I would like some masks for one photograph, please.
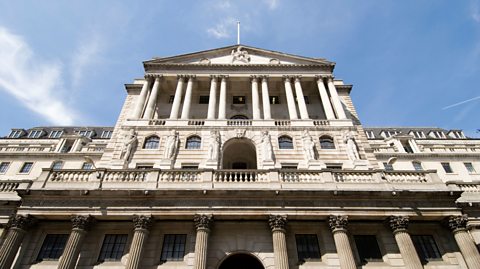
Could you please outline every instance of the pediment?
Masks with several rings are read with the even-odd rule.
[[[235,45],[226,47],[198,52],[170,57],[161,58],[157,58],[144,62],[144,64],[176,64],[199,65],[282,65],[323,65],[334,66],[334,63],[323,59],[305,57],[257,48],[243,45]]]

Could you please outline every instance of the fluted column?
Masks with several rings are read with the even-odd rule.
[[[177,78],[177,86],[175,92],[174,99],[172,105],[170,116],[169,118],[172,119],[178,119],[178,115],[182,97],[183,93],[183,87],[185,79],[185,76],[183,75],[178,75]]]
[[[72,230],[62,255],[59,261],[58,269],[74,269],[85,237],[93,222],[94,222],[94,218],[90,216],[72,216],[71,220],[72,224]]]
[[[17,215],[11,219],[9,224],[10,226],[6,237],[0,249],[0,268],[10,268],[21,244],[28,228],[32,226],[36,221],[33,217],[29,216]]]
[[[279,215],[271,215],[269,218],[269,225],[272,231],[274,253],[275,269],[288,269],[289,267],[288,256],[286,244],[285,228],[287,223],[287,217]]]
[[[215,119],[216,103],[216,97],[217,85],[217,81],[218,77],[212,75],[211,77],[211,81],[209,99],[208,108],[207,119],[211,120]]]
[[[151,76],[145,76],[145,81],[142,87],[142,89],[136,103],[132,116],[135,119],[141,118],[142,116],[143,109],[145,105],[146,98],[150,89],[151,80]]]
[[[144,246],[148,238],[149,230],[154,218],[150,217],[141,215],[139,216],[135,215],[133,219],[134,227],[134,233],[129,253],[129,257],[127,262],[126,269],[136,269],[141,268],[142,257]]]
[[[220,93],[219,100],[218,119],[222,120],[226,119],[226,92],[227,76],[221,76]]]
[[[408,216],[391,216],[389,219],[389,225],[393,233],[401,254],[405,264],[405,269],[423,269],[420,259],[413,243],[407,229],[408,229],[409,220]]]
[[[155,108],[157,101],[158,94],[160,86],[160,82],[161,76],[157,75],[155,78],[151,93],[149,97],[147,105],[143,119],[152,119],[154,114]]]
[[[253,119],[256,120],[260,119],[261,118],[260,113],[259,99],[258,84],[258,80],[257,76],[251,76],[251,80],[252,102],[252,109]]]
[[[195,253],[194,269],[206,269],[207,254],[208,244],[208,237],[210,230],[210,226],[213,220],[213,215],[195,215],[194,219],[195,225],[197,232],[196,234]]]
[[[195,77],[194,75],[190,75],[189,77],[188,75],[188,80],[186,90],[182,111],[181,119],[189,119],[190,117],[190,112],[191,102],[193,87],[193,81]]]
[[[324,84],[323,77],[319,76],[316,77],[317,81],[317,84],[323,108],[324,108],[325,115],[328,120],[335,119],[335,114],[334,114],[329,95],[328,94]]]
[[[296,76],[294,81],[295,85],[295,90],[299,107],[300,115],[301,119],[309,119],[308,111],[306,105],[304,96],[301,84],[300,77],[298,76]]]
[[[447,220],[446,224],[451,230],[453,234],[459,248],[466,262],[469,269],[476,269],[480,268],[480,254],[476,247],[472,237],[470,235],[467,230],[467,225],[468,219],[467,215],[462,215],[460,216],[450,216]]]
[[[329,92],[332,99],[333,105],[339,119],[346,119],[346,115],[339,97],[335,86],[334,85],[333,81],[333,77],[329,76],[328,78],[327,76],[327,83]]]
[[[269,94],[268,83],[268,77],[266,76],[262,76],[261,87],[262,85],[262,93],[263,111],[264,119],[266,120],[270,120],[271,118],[270,98]]]
[[[284,76],[284,80],[285,90],[287,102],[288,109],[289,115],[291,120],[298,119],[296,108],[295,101],[292,90],[291,82],[291,78],[288,76]]]
[[[340,267],[343,269],[356,269],[356,265],[355,261],[349,240],[348,233],[347,235],[348,216],[335,216],[333,215],[329,217],[329,225],[332,231],[336,248],[340,263]]]

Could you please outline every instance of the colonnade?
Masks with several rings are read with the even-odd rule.
[[[132,115],[133,118],[153,119],[159,93],[162,75],[149,75],[145,77],[145,81],[136,102]],[[196,75],[178,75],[176,88],[170,113],[169,119],[174,120],[180,119],[184,120],[190,118],[194,80],[196,79]],[[338,95],[332,76],[315,76],[315,80],[318,88],[319,94],[327,120],[340,119],[346,119],[346,115],[341,101]],[[295,120],[299,119],[306,120],[310,118],[304,96],[301,82],[302,76],[282,76],[289,115],[290,120]],[[253,119],[258,120],[262,119],[262,111],[264,120],[272,119],[271,112],[268,76],[264,75],[250,75],[251,89],[251,102]],[[227,92],[227,83],[230,76],[224,75],[210,75],[210,82],[209,99],[207,117],[208,120],[222,120],[226,119]],[[218,83],[220,85],[218,103],[217,98]],[[180,115],[180,107],[182,104],[182,109]],[[261,88],[261,96],[258,89]]]
[[[84,239],[95,220],[92,216],[75,216],[71,217],[72,229],[57,268],[62,269],[74,269],[77,262]],[[423,266],[416,251],[408,230],[409,220],[408,216],[390,216],[386,222],[393,233],[406,269],[421,269]],[[36,221],[34,217],[17,215],[11,220],[9,229],[4,242],[0,249],[0,268],[10,268],[27,231]],[[451,230],[462,255],[469,269],[480,268],[480,256],[472,237],[468,234],[467,225],[468,218],[465,214],[460,216],[451,216],[445,219],[444,224]],[[331,215],[328,219],[328,224],[332,232],[341,268],[346,269],[357,269],[348,231],[348,215]],[[289,265],[287,249],[286,234],[287,216],[279,215],[271,215],[268,219],[268,223],[271,229],[274,257],[274,264],[276,269],[288,269]],[[126,268],[131,269],[141,268],[142,257],[150,228],[154,220],[151,216],[133,216],[134,232]],[[193,220],[196,228],[195,254],[194,269],[207,269],[208,240],[213,220],[213,215],[195,215]]]

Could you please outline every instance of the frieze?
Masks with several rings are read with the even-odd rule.
[[[286,216],[278,215],[270,215],[268,221],[270,227],[272,231],[278,229],[285,229],[287,222],[287,218]]]

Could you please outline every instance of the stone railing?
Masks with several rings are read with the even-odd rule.
[[[103,177],[103,181],[108,182],[141,182],[145,181],[147,176],[148,172],[144,170],[108,170],[104,172]]]
[[[332,172],[333,176],[335,182],[340,183],[367,183],[380,182],[379,177],[374,176],[378,173],[371,171],[345,171],[340,170]]]
[[[239,182],[237,183],[244,182],[267,182],[267,175],[268,171],[256,170],[218,170],[214,172],[213,177],[215,182]]]
[[[152,119],[148,121],[148,125],[161,125],[159,126],[165,125],[166,120],[162,119]]]
[[[200,180],[200,177],[202,172],[198,170],[190,169],[178,169],[174,170],[170,170],[160,171],[159,174],[158,181],[161,182],[196,182]]]
[[[56,182],[88,182],[92,174],[96,173],[95,172],[94,170],[53,170],[50,175],[49,177],[49,181]]]
[[[193,126],[201,126],[205,125],[205,120],[189,120],[188,123],[188,125]]]
[[[275,126],[291,126],[291,121],[289,120],[275,120]]]
[[[227,125],[230,126],[251,126],[252,124],[252,120],[245,119],[231,119],[227,120]]]
[[[330,125],[330,124],[328,120],[314,120],[313,122],[314,126],[326,126]]]
[[[424,171],[387,171],[384,173],[384,177],[388,182],[397,183],[425,183],[429,181],[428,172]]]
[[[318,182],[323,182],[323,172],[321,171],[298,170],[288,170],[284,171],[280,170],[279,175],[281,181],[284,182],[315,182],[320,183]]]

